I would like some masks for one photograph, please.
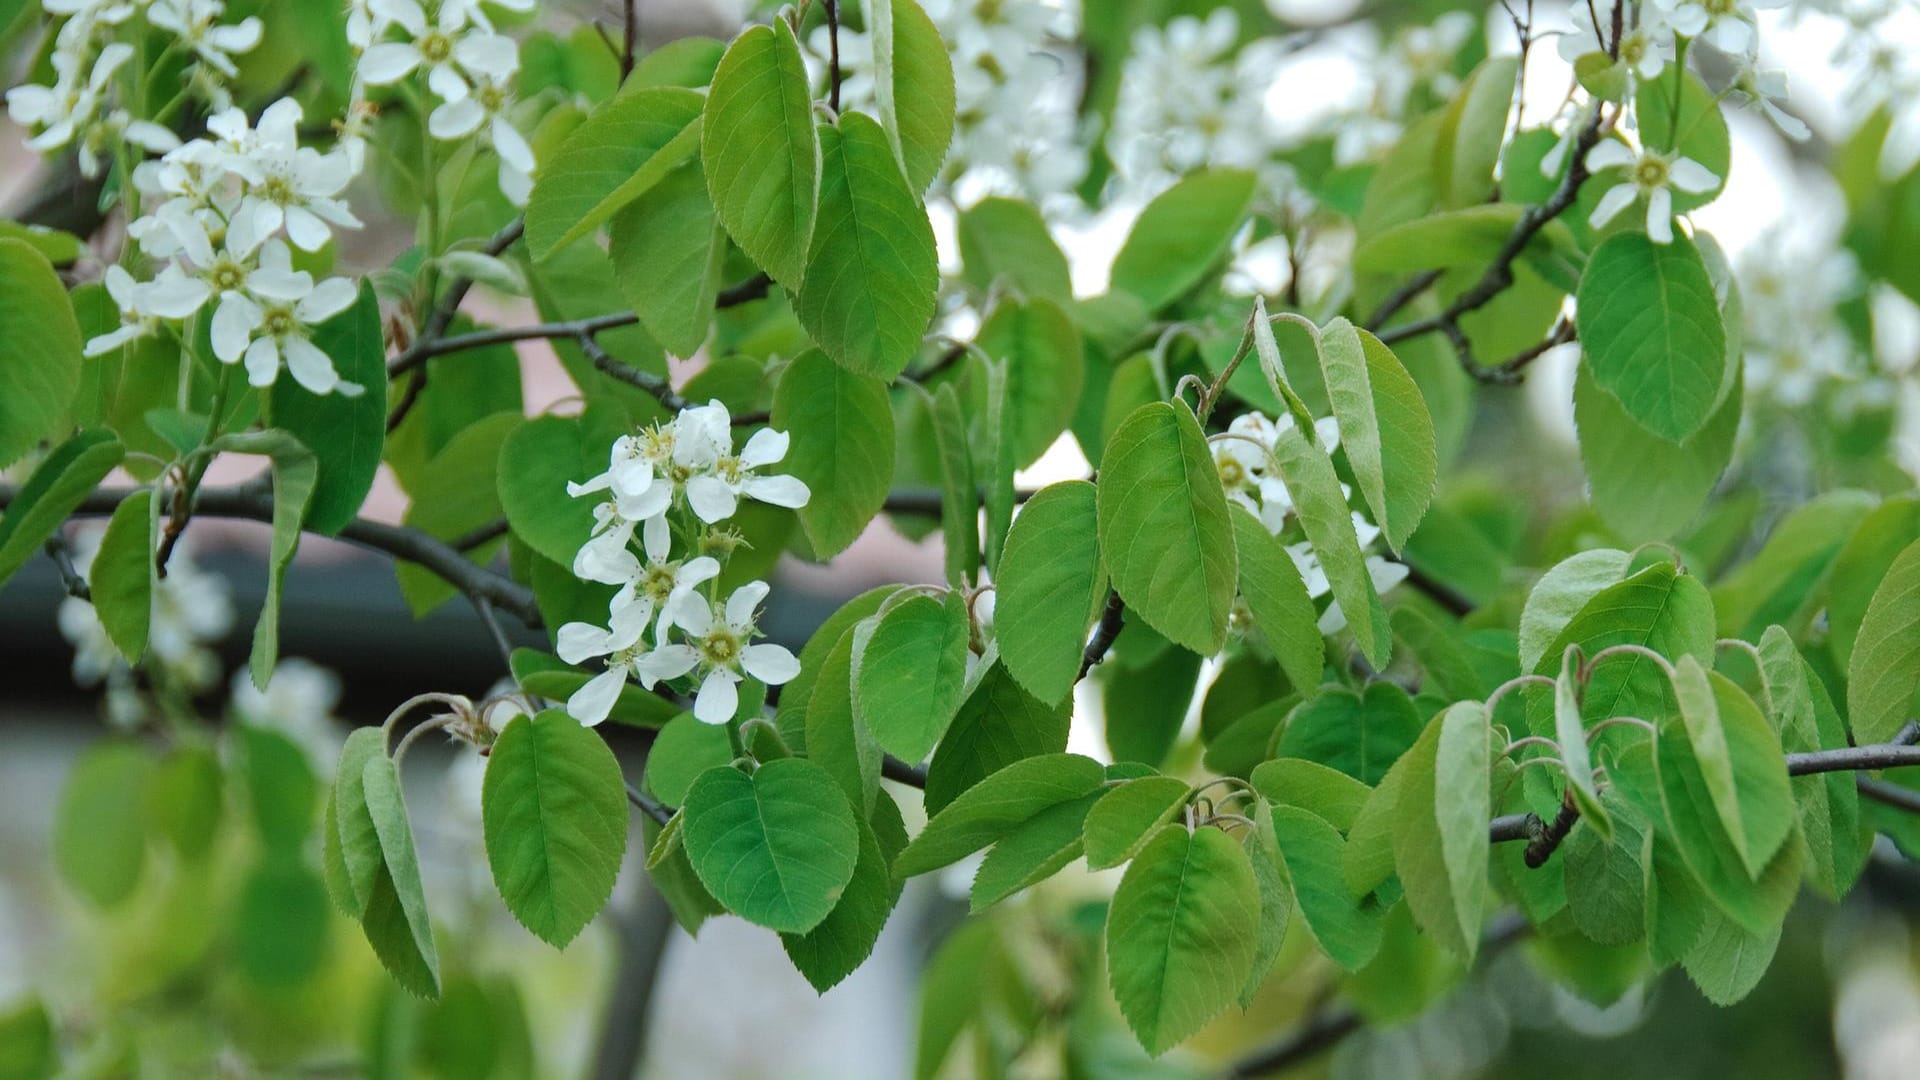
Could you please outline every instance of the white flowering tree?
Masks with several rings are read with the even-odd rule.
[[[765,927],[821,992],[862,966],[910,880],[972,860],[972,912],[929,968],[917,1072],[988,1075],[1064,1053],[1076,1075],[1193,1076],[1182,1042],[1276,986],[1329,985],[1299,1032],[1226,1065],[1234,1077],[1285,1069],[1376,1017],[1418,1013],[1496,949],[1531,934],[1554,956],[1551,975],[1598,1001],[1677,966],[1718,1004],[1742,999],[1766,971],[1797,893],[1849,893],[1878,835],[1916,842],[1920,640],[1920,507],[1898,433],[1910,429],[1920,181],[1898,3],[1699,0],[1377,4],[1320,24],[1274,17],[1257,1],[811,0],[758,10],[731,41],[692,37],[642,51],[635,16],[567,31],[528,0],[49,0],[12,6],[10,111],[51,192],[0,237],[0,581],[45,551],[69,592],[58,621],[121,734],[87,752],[62,795],[55,849],[63,879],[94,908],[126,905],[149,860],[194,867],[248,838],[238,964],[268,981],[322,978],[286,925],[343,912],[406,993],[509,1009],[440,957],[448,904],[425,887],[399,765],[421,732],[444,729],[472,749],[487,867],[505,910],[543,941],[565,947],[604,909],[630,850],[688,933],[722,913]],[[440,686],[343,738],[326,718],[339,687],[277,649],[282,577],[308,534],[387,553],[416,614],[465,596],[500,644],[501,687],[480,701]],[[943,573],[860,593],[791,650],[759,627],[778,559],[833,560],[879,521],[938,546]],[[232,605],[183,540],[197,518],[251,519],[269,527],[267,596],[224,725],[203,719]],[[1836,209],[1802,209],[1733,260],[1694,217],[1732,183],[1733,129],[1791,156]],[[1859,86],[1816,134],[1761,60],[1804,17],[1833,26]],[[1095,898],[1095,948],[1065,954],[1070,989],[1037,989],[997,911],[1040,906],[1050,890]],[[85,1013],[32,1007],[0,1024],[0,1058],[38,1077],[114,1028]],[[529,416],[519,364],[547,343],[572,388]],[[656,732],[641,782],[629,785],[601,733],[612,723]],[[409,498],[399,525],[363,511],[383,467]],[[1357,70],[1359,93],[1312,93],[1330,55]],[[232,459],[258,461],[254,480],[209,482]],[[549,647],[510,648],[511,621]]]

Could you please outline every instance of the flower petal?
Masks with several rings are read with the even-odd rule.
[[[571,695],[566,704],[566,711],[584,726],[595,727],[607,718],[626,680],[628,668],[622,666],[611,667],[582,686]]]
[[[560,627],[556,636],[556,654],[567,664],[578,664],[590,658],[605,655],[613,651],[612,636],[607,629],[583,622],[569,622]]]
[[[1596,228],[1603,227],[1623,210],[1634,202],[1638,194],[1638,190],[1633,184],[1621,183],[1608,190],[1596,206],[1589,219],[1589,224]]]
[[[768,685],[779,685],[787,682],[797,676],[801,669],[798,659],[787,649],[776,644],[761,643],[748,646],[742,652],[741,663],[744,670],[750,675]]]
[[[732,719],[738,707],[737,675],[723,669],[714,669],[703,681],[696,696],[694,714],[703,723],[718,725],[726,723]]]
[[[736,628],[745,628],[752,625],[755,611],[768,594],[770,586],[764,581],[750,581],[734,590],[726,602],[724,614],[727,624]]]

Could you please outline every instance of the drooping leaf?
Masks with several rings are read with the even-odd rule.
[[[1334,602],[1338,604],[1364,656],[1378,669],[1384,668],[1391,652],[1391,629],[1359,544],[1352,516],[1332,464],[1325,451],[1302,434],[1298,427],[1281,432],[1274,447],[1274,460],[1294,501],[1296,514],[1327,575]]]
[[[1814,888],[1832,899],[1846,895],[1865,866],[1867,849],[1860,841],[1861,821],[1858,791],[1853,777],[1844,771],[1793,777],[1791,781],[1800,830],[1807,852],[1806,874]],[[1839,749],[1847,745],[1847,733],[1823,682],[1780,626],[1770,627],[1759,643],[1761,667],[1774,722],[1784,751],[1794,753]]]
[[[690,788],[683,811],[686,851],[701,882],[726,909],[757,924],[786,933],[805,933],[820,924],[833,910],[856,870],[859,845],[859,828],[845,793],[824,770],[806,759],[790,758],[764,763],[750,775],[729,767],[708,770]]]
[[[897,377],[914,356],[934,312],[939,275],[934,238],[927,215],[907,183],[879,125],[866,115],[849,111],[834,125],[822,125],[819,136],[822,163],[818,217],[794,311],[812,339],[837,363],[855,373],[885,379]]]
[[[1348,843],[1334,827],[1315,814],[1293,806],[1275,806],[1272,812],[1274,830],[1295,894],[1298,909],[1320,947],[1337,965],[1350,972],[1365,966],[1379,948],[1381,937],[1381,908],[1372,898],[1357,899],[1348,887],[1345,871]]]
[[[874,65],[874,89],[879,117],[914,192],[922,192],[938,174],[953,136],[956,100],[955,78],[951,58],[934,22],[914,0],[879,0],[866,5]]]
[[[1536,581],[1524,605],[1519,624],[1519,657],[1522,670],[1537,671],[1548,648],[1574,618],[1597,593],[1626,577],[1631,560],[1627,552],[1609,548],[1595,548],[1575,554],[1555,565]]]
[[[1190,409],[1159,401],[1136,409],[1108,443],[1098,479],[1099,542],[1115,589],[1143,619],[1170,640],[1205,656],[1222,648],[1237,578],[1233,533],[1225,496],[1204,436]]]
[[[437,952],[427,911],[419,863],[395,764],[386,755],[377,753],[367,760],[361,774],[365,811],[372,822],[382,860],[375,874],[361,924],[376,954],[401,986],[418,997],[438,998],[441,984]]]
[[[1498,55],[1487,58],[1468,76],[1443,115],[1435,147],[1434,172],[1441,206],[1459,207],[1487,201],[1493,182],[1493,171],[1504,141],[1511,103],[1514,96],[1518,59],[1510,55]]]
[[[983,199],[959,215],[957,230],[964,280],[983,294],[998,286],[1007,286],[1023,297],[1048,299],[1063,305],[1071,304],[1073,293],[1069,263],[1052,237],[1044,218],[1032,204],[1023,200],[997,196]]]
[[[1007,378],[1007,424],[1014,466],[1021,469],[1032,465],[1067,427],[1080,397],[1085,374],[1080,335],[1065,311],[1056,303],[1040,296],[1023,302],[1005,301],[997,305],[975,337],[975,344],[988,355],[1005,362]]]
[[[1083,829],[1090,810],[1104,794],[1097,789],[1076,799],[1046,808],[1001,837],[987,853],[975,873],[970,894],[970,910],[977,913],[1055,874],[1083,853]]]
[[[1916,691],[1920,686],[1920,540],[1908,545],[1892,562],[1868,604],[1849,663],[1847,695],[1849,720],[1856,740],[1864,744],[1892,740],[1912,714]]]
[[[815,989],[822,994],[853,972],[870,954],[901,893],[904,882],[891,874],[890,863],[908,841],[898,806],[884,794],[876,800],[871,820],[859,822],[859,851],[854,873],[831,914],[806,934],[782,934],[782,944],[790,960]]]
[[[1254,965],[1260,914],[1259,889],[1244,848],[1222,831],[1208,827],[1189,832],[1182,826],[1165,826],[1135,858],[1115,893],[1107,924],[1109,981],[1127,1022],[1150,1054],[1159,1055],[1199,1029],[1206,1021],[1237,998]]]
[[[561,710],[545,710],[531,717],[515,718],[499,735],[490,751],[482,793],[482,815],[489,865],[507,909],[536,936],[562,948],[604,907],[613,887],[626,848],[628,809],[619,767],[605,741]]]
[[[212,442],[215,451],[265,455],[271,460],[273,501],[267,587],[261,613],[256,624],[249,661],[250,676],[256,688],[264,690],[278,661],[279,610],[285,573],[298,547],[302,525],[318,478],[318,462],[313,452],[286,431],[272,430],[226,435]]]
[[[791,442],[783,467],[808,485],[810,498],[797,514],[816,553],[823,558],[836,554],[856,539],[884,504],[895,469],[895,424],[883,381],[839,366],[818,350],[807,350],[789,364],[777,385],[773,406],[773,427],[788,433]]]
[[[995,584],[995,626],[1004,666],[1020,684],[1043,702],[1065,701],[1078,675],[1089,624],[1104,601],[1105,574],[1099,546],[1095,487],[1083,481],[1069,481],[1047,486],[1032,497],[1012,523]]]
[[[1643,233],[1631,230],[1608,237],[1591,255],[1579,289],[1577,327],[1593,377],[1643,428],[1671,442],[1685,442],[1705,425],[1719,399],[1725,361],[1725,333],[1710,277],[1693,242],[1677,234],[1669,244],[1656,244]]]
[[[1418,387],[1390,349],[1369,333],[1337,318],[1322,331],[1319,353],[1333,413],[1340,425],[1341,442],[1372,516],[1395,551],[1401,549],[1423,517],[1434,492],[1438,462],[1432,420]]]
[[[151,490],[143,489],[126,498],[113,512],[88,572],[90,599],[109,638],[131,664],[138,664],[145,652],[149,638],[153,599],[154,561],[156,543]]]
[[[1554,686],[1554,738],[1564,773],[1584,819],[1607,841],[1612,837],[1611,816],[1601,801],[1594,781],[1592,764],[1587,743],[1587,730],[1581,708],[1577,676],[1579,655],[1571,650],[1563,658],[1562,667]]]
[[[0,517],[0,585],[33,556],[104,477],[124,459],[126,449],[111,432],[99,428],[85,430],[66,440],[46,455],[18,489]]]
[[[1072,712],[1071,700],[1048,704],[1034,697],[1012,678],[1001,661],[983,659],[981,673],[928,767],[925,801],[928,812],[934,815],[985,778],[1024,759],[1065,751]]]
[[[1306,691],[1320,684],[1325,658],[1324,641],[1318,627],[1319,616],[1297,567],[1278,538],[1273,535],[1244,507],[1236,507],[1231,513],[1237,557],[1239,594],[1245,601],[1260,635],[1293,686]]]
[[[1416,920],[1444,946],[1470,963],[1478,948],[1485,902],[1489,854],[1488,719],[1483,704],[1461,701],[1436,716],[1405,759],[1405,781],[1398,795],[1393,843],[1395,865]]]
[[[702,150],[702,107],[712,108],[711,100],[690,89],[675,87],[643,87],[618,96],[596,109],[541,166],[526,211],[526,239],[534,258],[543,259],[591,233]],[[722,124],[733,118],[717,117]]]
[[[1191,789],[1185,782],[1172,777],[1146,776],[1120,785],[1103,794],[1087,814],[1084,823],[1085,852],[1090,869],[1101,869],[1118,865],[1133,857],[1155,832],[1174,817],[1185,803]]]
[[[1887,499],[1863,517],[1834,559],[1829,581],[1827,602],[1828,644],[1836,665],[1846,669],[1872,597],[1900,552],[1920,539],[1920,497],[1902,496]]]

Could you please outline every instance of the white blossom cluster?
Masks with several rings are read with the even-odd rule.
[[[703,723],[720,724],[732,719],[738,704],[738,684],[748,676],[770,686],[786,683],[800,672],[797,658],[781,645],[757,642],[756,610],[769,591],[766,582],[749,581],[721,601],[714,584],[721,571],[720,556],[730,552],[738,538],[712,528],[732,517],[743,497],[790,509],[806,505],[811,493],[798,478],[758,472],[786,457],[789,437],[768,427],[754,433],[736,453],[727,407],[717,401],[684,409],[674,419],[614,440],[607,470],[583,483],[568,483],[569,495],[602,497],[594,509],[596,524],[571,567],[582,580],[617,586],[606,627],[578,621],[560,627],[556,652],[570,665],[604,657],[605,670],[569,697],[567,711],[584,724],[595,725],[607,718],[625,682],[634,677],[647,688],[692,674],[696,688],[694,713]],[[641,552],[634,551],[634,532],[640,532]]]
[[[179,139],[163,122],[160,108],[140,117],[130,113],[128,99],[150,72],[126,65],[135,57],[135,45],[118,38],[124,26],[132,37],[150,26],[171,36],[165,52],[190,54],[183,93],[196,95],[217,110],[232,104],[225,82],[238,74],[232,55],[248,52],[262,40],[262,22],[252,15],[233,23],[223,22],[224,0],[42,0],[46,13],[63,18],[48,59],[55,77],[51,85],[25,84],[7,91],[9,117],[32,132],[27,146],[43,154],[75,144],[82,174],[93,178],[122,143],[156,154],[178,147]],[[116,76],[122,76],[124,85],[116,87]]]
[[[338,147],[325,153],[299,144],[300,104],[285,98],[267,107],[255,126],[237,106],[212,115],[207,133],[135,168],[133,178],[146,212],[128,225],[128,233],[161,269],[143,282],[120,266],[109,268],[104,282],[122,317],[122,327],[88,342],[87,355],[98,355],[192,317],[211,306],[211,343],[216,359],[225,364],[244,363],[251,385],[271,386],[284,365],[295,380],[315,394],[359,394],[363,388],[340,379],[329,356],[310,340],[311,328],[351,306],[356,292],[353,281],[339,276],[316,282],[308,271],[293,269],[291,247],[317,252],[332,239],[334,227],[357,228],[360,224],[340,197],[356,171],[346,152]]]
[[[189,540],[184,537],[169,556],[167,576],[153,581],[145,668],[160,681],[193,693],[210,686],[219,675],[219,660],[208,646],[224,638],[233,625],[234,613],[228,583],[220,576],[196,565]],[[119,726],[130,727],[139,722],[145,711],[131,667],[109,637],[92,602],[69,595],[58,608],[57,621],[62,635],[76,648],[71,671],[76,684],[88,688],[106,684],[109,717]],[[105,529],[104,525],[74,531],[68,540],[73,566],[81,578],[87,576],[97,555]]]
[[[355,104],[349,109],[348,136],[358,140],[358,119],[368,114],[361,101],[365,86],[393,86],[417,72],[425,72],[425,85],[438,102],[427,116],[427,131],[443,142],[474,137],[480,145],[492,148],[499,160],[498,182],[502,193],[517,206],[525,205],[531,190],[535,159],[531,146],[507,115],[514,103],[513,81],[520,67],[518,44],[510,37],[496,32],[481,0],[440,0],[425,7],[417,0],[350,0],[347,40],[358,56],[355,74]],[[532,12],[536,0],[485,0],[513,12]]]
[[[1106,144],[1118,172],[1132,186],[1152,190],[1202,166],[1236,167],[1271,173],[1273,156],[1282,147],[1265,101],[1280,60],[1281,39],[1266,38],[1238,48],[1239,24],[1234,10],[1222,6],[1203,19],[1187,15],[1135,31]]]
[[[1273,449],[1281,435],[1297,427],[1290,413],[1275,420],[1255,411],[1234,418],[1225,434],[1213,436],[1209,444],[1227,498],[1253,512],[1272,534],[1282,535],[1295,513],[1294,500],[1273,462]],[[1330,595],[1331,585],[1317,553],[1305,539],[1284,545],[1315,601]],[[1407,578],[1408,567],[1383,555],[1367,554],[1366,565],[1376,590],[1383,594]],[[1382,530],[1356,511],[1351,518],[1362,551],[1371,551]],[[1347,625],[1337,601],[1329,601],[1320,618],[1319,629],[1324,634],[1337,633]],[[1315,422],[1315,436],[1330,453],[1340,442],[1338,423],[1328,416]],[[1351,496],[1350,488],[1342,484],[1342,495]]]
[[[941,185],[965,202],[989,193],[1022,196],[1039,203],[1067,193],[1087,174],[1089,158],[1076,113],[1078,62],[1048,47],[1051,41],[1071,41],[1078,31],[1071,13],[1041,0],[925,0],[923,8],[939,29],[955,70],[956,128]],[[873,108],[875,98],[872,43],[868,34],[842,27],[839,41],[843,108]],[[807,59],[817,82],[825,83],[832,43],[825,27],[816,29],[807,41]]]
[[[1777,226],[1743,250],[1737,265],[1744,319],[1746,394],[1769,399],[1791,410],[1811,404],[1823,389],[1840,382],[1858,380],[1868,375],[1863,354],[1836,316],[1836,306],[1859,295],[1863,282],[1854,256],[1838,246],[1837,227],[1825,230],[1798,221]]]

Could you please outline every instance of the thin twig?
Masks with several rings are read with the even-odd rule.
[[[625,785],[628,802],[659,824],[664,826],[673,817],[673,811],[629,782]]]
[[[66,538],[57,531],[44,545],[44,550],[55,564],[67,594],[78,599],[91,602],[91,593],[89,583],[77,570],[73,562]]]
[[[623,31],[624,47],[621,54],[620,63],[621,82],[624,83],[633,71],[637,58],[639,31],[639,22],[636,9],[636,0],[624,0],[623,15]]]
[[[829,31],[830,51],[829,64],[830,80],[828,105],[836,116],[840,112],[841,102],[842,71],[840,53],[838,0],[825,0],[824,5],[826,20]]]
[[[1091,669],[1105,658],[1122,630],[1125,610],[1123,601],[1115,589],[1109,588],[1104,609],[1093,637],[1086,645],[1077,679],[1084,679]]]

